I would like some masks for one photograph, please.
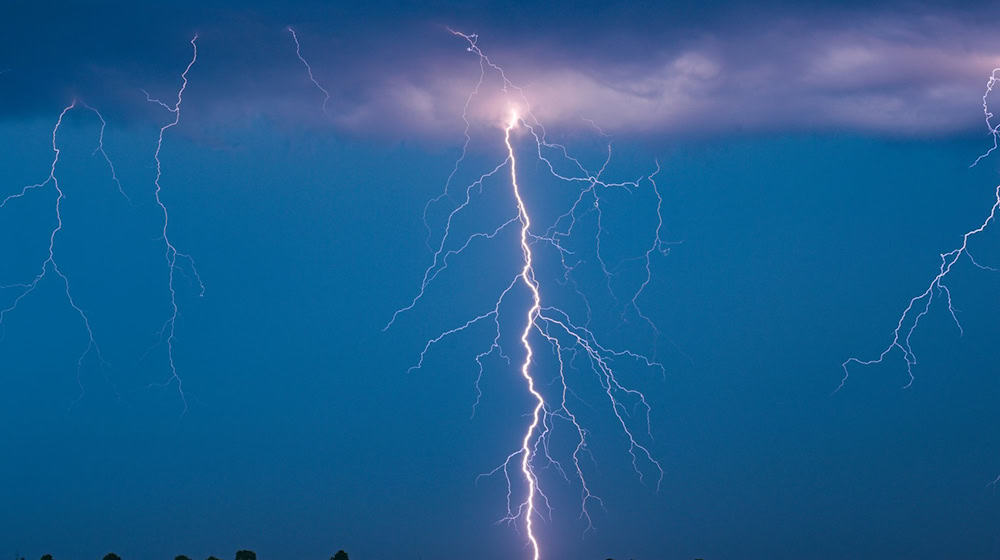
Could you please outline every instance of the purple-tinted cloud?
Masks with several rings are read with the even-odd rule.
[[[446,25],[481,34],[481,45],[525,90],[537,117],[553,127],[589,126],[591,120],[607,131],[634,134],[723,134],[739,131],[837,130],[908,136],[966,132],[983,125],[979,100],[985,79],[1000,62],[1000,44],[989,26],[997,12],[958,10],[943,7],[810,9],[775,6],[764,8],[723,6],[701,15],[693,6],[637,9],[564,5],[513,15],[498,7],[477,10],[448,7],[332,11],[321,3],[305,3],[293,10],[219,8],[207,15],[191,7],[122,29],[110,7],[75,7],[71,21],[51,24],[60,33],[11,28],[2,42],[8,53],[24,52],[0,61],[10,71],[0,76],[0,115],[9,118],[45,110],[76,93],[123,119],[152,117],[137,90],[172,90],[191,32],[200,31],[203,57],[191,76],[190,121],[235,122],[262,117],[292,124],[331,126],[353,134],[405,137],[452,137],[461,128],[460,110],[478,75],[478,61],[465,50],[465,43],[447,32]],[[471,120],[488,126],[505,118],[509,103],[492,83],[470,109]],[[294,25],[318,79],[331,94],[326,117],[321,110],[323,100],[297,58],[285,26]],[[71,42],[63,38],[76,20],[86,29]]]
[[[483,48],[497,47],[494,58],[508,69],[511,78],[523,85],[536,115],[549,125],[580,126],[589,118],[606,130],[657,133],[714,133],[744,130],[837,130],[874,132],[895,135],[920,135],[961,132],[982,125],[981,92],[991,69],[1000,64],[1000,44],[985,25],[936,16],[885,16],[862,23],[825,24],[806,20],[789,20],[728,32],[705,32],[701,36],[658,49],[653,43],[647,51],[574,57],[570,45],[536,43],[522,49],[503,44],[504,37],[482,37]],[[457,114],[479,70],[461,62],[462,45],[455,45],[458,54],[420,60],[415,70],[390,72],[366,91],[363,100],[342,106],[337,123],[350,128],[400,128],[432,135]],[[499,120],[511,101],[492,88],[474,105],[470,116],[485,122]]]

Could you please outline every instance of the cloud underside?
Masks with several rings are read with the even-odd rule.
[[[935,33],[924,31],[911,21],[884,21],[859,29],[812,29],[790,22],[768,30],[723,36],[712,34],[659,51],[632,53],[625,57],[576,58],[553,44],[526,50],[504,49],[493,58],[521,85],[535,115],[548,125],[585,126],[593,122],[608,131],[651,133],[714,133],[730,131],[838,130],[904,135],[946,134],[985,128],[982,99],[988,77],[1000,61],[1000,39],[990,40],[975,29],[940,20]],[[387,117],[379,126],[401,126],[430,133],[461,108],[478,74],[478,67],[429,60],[428,68],[412,76],[389,78],[370,91],[365,103],[347,107],[340,119],[344,125],[364,127]],[[472,120],[499,121],[510,106],[519,106],[519,96],[500,92],[500,82],[488,79],[469,110]],[[502,36],[480,40],[488,53],[490,45],[502,44]]]
[[[569,22],[558,33],[546,34],[544,22],[518,30],[465,21],[463,31],[480,33],[480,46],[521,87],[534,114],[549,127],[598,126],[611,133],[718,134],[736,131],[837,130],[906,136],[946,134],[984,129],[982,99],[986,79],[1000,62],[1000,41],[988,26],[993,15],[926,9],[908,14],[897,10],[781,14],[780,10],[744,20],[733,17],[669,26],[646,25],[634,34],[625,23],[594,30],[591,21]],[[321,114],[322,93],[313,86],[297,58],[285,26],[296,21],[257,22],[237,33],[218,23],[201,30],[201,61],[190,73],[189,109],[200,119],[231,120],[266,115],[276,119],[329,125],[357,133],[430,136],[451,135],[462,128],[461,111],[479,76],[478,58],[445,29],[447,14],[411,26],[395,21],[365,28],[343,22],[338,26],[309,23],[298,26],[303,55],[312,63],[318,81],[331,92],[327,115]],[[150,117],[137,88],[168,96],[188,56],[183,25],[156,32],[156,43],[133,49],[127,39],[95,30],[88,41],[118,41],[76,61],[66,45],[7,39],[8,46],[32,50],[36,55],[0,63],[0,93],[8,97],[0,111],[2,118],[57,109],[56,103],[71,93],[99,98],[96,102],[132,107],[128,115]],[[467,115],[474,125],[502,122],[512,107],[524,105],[518,96],[504,93],[496,76],[489,72]]]

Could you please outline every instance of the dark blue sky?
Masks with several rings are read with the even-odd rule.
[[[109,121],[104,144],[134,205],[120,198],[100,157],[92,157],[99,123],[90,112],[70,112],[59,134],[64,227],[56,252],[109,364],[75,363],[88,338],[56,280],[48,278],[4,320],[0,348],[4,387],[0,397],[0,556],[96,558],[113,549],[125,558],[230,557],[238,548],[254,548],[263,559],[325,558],[341,547],[358,560],[527,558],[523,534],[495,521],[504,514],[504,485],[475,476],[494,467],[516,444],[530,404],[514,367],[490,360],[481,408],[471,420],[478,336],[459,337],[433,351],[423,370],[407,374],[428,337],[481,309],[517,257],[512,236],[456,261],[420,306],[384,334],[384,322],[411,297],[429,260],[421,214],[425,201],[439,193],[461,148],[461,100],[475,81],[477,65],[441,25],[464,25],[533,92],[553,133],[599,167],[600,138],[579,120],[594,117],[616,140],[611,176],[632,178],[660,162],[666,238],[683,242],[655,261],[644,305],[664,333],[658,343],[636,322],[620,323],[609,299],[599,297],[595,330],[612,343],[658,354],[668,371],[624,370],[653,406],[651,450],[667,471],[659,494],[633,474],[622,438],[605,413],[592,412],[590,482],[607,506],[594,511],[595,531],[583,537],[576,486],[550,479],[553,519],[539,524],[547,559],[996,558],[1000,553],[1000,497],[988,485],[1000,472],[1000,438],[997,434],[996,276],[962,263],[949,284],[966,333],[961,338],[943,307],[934,306],[912,341],[919,358],[911,388],[898,353],[881,366],[853,369],[849,383],[835,395],[844,358],[878,354],[908,299],[925,289],[943,253],[986,216],[997,180],[998,161],[967,167],[991,142],[980,121],[982,87],[1000,52],[979,24],[988,16],[935,5],[896,4],[894,10],[721,6],[552,6],[536,12],[517,5],[341,8],[315,3],[280,9],[257,5],[155,10],[115,4],[35,6],[14,2],[0,24],[1,194],[44,179],[51,158],[50,127],[75,93],[99,108]],[[196,258],[207,292],[179,275],[177,363],[190,406],[185,414],[176,387],[150,388],[170,376],[157,333],[169,311],[158,213],[152,198],[156,133],[170,115],[144,102],[139,87],[166,98],[177,88],[194,30],[202,35],[180,126],[167,132],[161,159],[172,241]],[[51,189],[0,209],[0,284],[22,282],[37,271],[53,222]],[[609,251],[626,253],[650,223],[650,199],[640,193],[609,202]],[[284,30],[298,28],[304,51],[333,95],[327,121]],[[524,188],[538,208],[549,209],[566,195],[526,160]],[[479,126],[467,174],[502,156],[501,130]],[[975,242],[978,260],[1000,264],[1000,245],[990,231]],[[475,219],[503,221],[510,210],[501,203],[479,209]],[[623,291],[636,270],[624,268]]]

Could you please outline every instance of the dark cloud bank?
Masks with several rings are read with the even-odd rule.
[[[358,8],[309,1],[276,9],[264,3],[129,5],[117,2],[52,4],[13,2],[1,19],[0,116],[9,119],[51,114],[76,94],[123,120],[156,118],[158,108],[147,106],[139,88],[160,96],[170,96],[190,55],[189,39],[198,32],[201,57],[191,76],[191,116],[225,122],[262,116],[295,122],[317,122],[320,98],[296,57],[287,26],[294,25],[320,82],[331,91],[329,124],[344,130],[405,135],[453,134],[459,123],[457,114],[479,71],[475,60],[445,26],[480,33],[482,46],[525,87],[538,116],[550,124],[576,126],[590,118],[609,131],[636,133],[719,133],[761,130],[849,130],[910,137],[972,131],[983,126],[979,98],[991,69],[1000,64],[1000,45],[990,27],[998,10],[966,10],[927,4],[893,4],[877,8],[677,3],[670,6],[634,4],[624,7],[578,4],[550,4],[543,8],[500,5],[373,3]],[[470,116],[491,119],[493,101],[485,96]]]

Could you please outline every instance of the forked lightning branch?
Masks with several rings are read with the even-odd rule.
[[[645,175],[631,180],[611,181],[603,178],[611,157],[610,143],[602,167],[592,171],[564,145],[548,140],[545,128],[533,112],[526,92],[509,79],[506,72],[481,50],[477,36],[452,31],[478,59],[479,77],[464,103],[465,143],[441,194],[428,202],[424,212],[425,225],[430,206],[452,203],[415,297],[392,315],[385,329],[391,328],[399,316],[420,306],[435,307],[426,297],[428,286],[442,275],[457,255],[479,250],[489,259],[490,248],[507,229],[515,230],[521,263],[498,296],[463,322],[428,340],[410,371],[422,368],[437,343],[481,324],[491,325],[493,336],[483,341],[482,351],[469,359],[476,374],[477,405],[486,357],[496,354],[514,367],[531,402],[521,438],[496,468],[480,476],[502,476],[507,487],[504,520],[522,527],[534,560],[544,555],[538,523],[552,515],[553,507],[546,492],[545,473],[554,472],[566,482],[574,481],[580,490],[578,508],[588,531],[594,527],[590,508],[604,504],[588,485],[589,430],[580,419],[571,371],[582,366],[601,386],[603,406],[624,439],[632,466],[641,480],[653,473],[658,487],[664,471],[651,452],[650,405],[643,393],[619,379],[618,369],[627,364],[662,371],[663,365],[645,355],[603,344],[591,329],[589,316],[577,318],[545,297],[551,291],[571,289],[586,302],[586,293],[574,279],[581,261],[569,244],[581,235],[577,220],[596,213],[597,233],[589,242],[596,248],[596,262],[610,289],[612,273],[602,255],[602,198],[609,190],[648,191],[654,195],[656,223],[640,252],[641,276],[625,304],[655,331],[655,326],[639,306],[651,279],[653,258],[667,254],[669,245],[663,238],[662,196],[655,179],[660,170],[658,163]],[[494,127],[507,153],[454,196],[451,183],[467,159],[470,144],[471,106],[485,96],[483,89],[491,79],[499,83],[499,95],[489,101],[503,104],[490,112],[504,115]],[[557,183],[575,192],[570,205],[553,223],[539,224],[522,193],[535,187],[521,180],[518,167],[524,158],[535,158]],[[498,224],[462,237],[452,229],[466,214],[487,181],[505,176],[513,215],[499,218]],[[555,249],[565,282],[542,283],[536,269],[539,246]],[[515,304],[526,296],[527,303],[511,317],[521,349],[503,348],[504,323],[501,319],[509,299]],[[565,431],[576,441],[569,455],[560,457],[549,447],[555,433]],[[543,351],[554,356],[556,370],[541,381],[538,358]],[[515,139],[525,139],[532,149],[520,155]],[[557,171],[568,166],[573,173]],[[510,363],[519,354],[519,364]]]

